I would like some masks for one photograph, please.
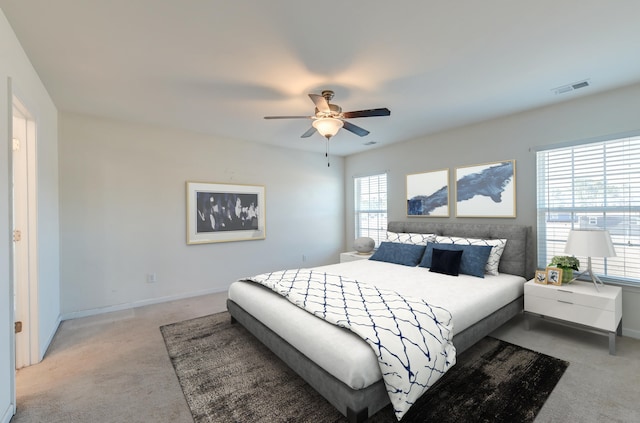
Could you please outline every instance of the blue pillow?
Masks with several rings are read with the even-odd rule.
[[[380,261],[409,266],[417,266],[424,253],[425,249],[425,245],[417,245],[386,242],[382,242],[375,253],[368,260]]]
[[[461,259],[465,253],[461,250],[443,250],[435,248],[432,251],[432,262],[429,271],[454,276],[458,276],[461,265]]]
[[[424,255],[419,265],[422,267],[426,267],[430,268],[432,265],[432,252],[434,248],[445,250],[454,251],[459,250],[464,252],[460,265],[460,273],[483,278],[485,273],[485,268],[493,246],[477,245],[463,245],[457,244],[435,243],[428,242],[426,248]]]

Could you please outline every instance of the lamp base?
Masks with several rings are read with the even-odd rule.
[[[604,284],[597,275],[594,274],[592,270],[591,261],[591,257],[589,257],[588,260],[588,265],[587,269],[583,272],[582,272],[572,279],[571,282],[572,282],[578,279],[582,276],[584,275],[588,275],[590,280],[592,281],[597,291],[599,292],[599,286],[604,286]]]

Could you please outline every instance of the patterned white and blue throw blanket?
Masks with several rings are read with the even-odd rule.
[[[450,312],[442,308],[429,304],[422,299],[403,296],[391,290],[381,290],[370,284],[309,269],[295,269],[262,274],[246,279],[264,285],[305,310],[335,325],[349,329],[365,340],[375,352],[396,417],[400,420],[415,401],[455,363],[455,348],[452,343],[452,320]]]

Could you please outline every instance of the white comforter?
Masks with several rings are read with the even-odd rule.
[[[433,304],[426,303],[423,299],[403,296],[391,290],[382,290],[364,282],[309,269],[295,269],[258,275],[248,279],[270,288],[301,308],[335,325],[349,329],[366,341],[376,354],[385,385],[398,420],[402,417],[415,401],[455,363],[455,348],[451,342],[452,334],[451,314],[446,310]]]

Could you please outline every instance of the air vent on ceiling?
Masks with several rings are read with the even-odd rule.
[[[579,89],[584,88],[589,86],[590,84],[588,80],[582,80],[584,81],[579,81],[571,84],[558,87],[553,90],[557,95],[573,91]]]

